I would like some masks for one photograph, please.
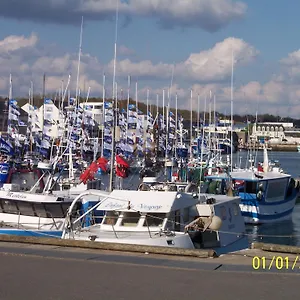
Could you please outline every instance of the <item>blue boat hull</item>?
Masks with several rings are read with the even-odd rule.
[[[23,236],[36,237],[55,238],[61,238],[63,230],[44,230],[24,229],[18,229],[4,228],[0,228],[0,235],[8,235]]]
[[[253,201],[242,199],[240,207],[241,207],[242,216],[243,216],[246,224],[263,224],[270,223],[279,222],[291,219],[294,208],[299,194],[295,191],[291,196],[279,202],[275,202],[274,204],[266,203],[265,202],[261,203],[257,200]]]

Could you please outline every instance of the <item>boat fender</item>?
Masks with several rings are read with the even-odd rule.
[[[259,190],[256,196],[258,201],[259,199],[259,201],[262,200],[263,194],[263,193],[260,189],[260,192]]]
[[[298,190],[300,189],[300,181],[297,177],[297,179],[294,179],[294,188]]]
[[[150,191],[150,187],[146,184],[145,183],[141,183],[138,188],[139,191]]]

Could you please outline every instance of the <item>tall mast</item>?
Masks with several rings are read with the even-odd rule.
[[[190,111],[190,158],[192,158],[192,126],[193,110],[192,112],[193,108],[192,102],[193,98],[193,92],[191,88],[190,101],[190,106],[191,104]]]
[[[233,58],[234,60],[233,53],[233,48],[232,51],[232,58],[231,75],[231,173],[233,169],[233,65],[234,63]]]
[[[177,146],[177,139],[178,123],[178,96],[176,91],[175,100],[175,148],[174,146],[175,150],[175,157],[177,157],[177,150],[176,152]]]
[[[79,86],[80,67],[81,58],[82,48],[82,43],[83,27],[83,15],[82,17],[81,25],[80,38],[79,48],[78,59],[77,73],[76,88],[75,105],[76,108],[78,103]]]
[[[34,109],[33,100],[33,81],[31,81],[30,94],[29,104],[33,107],[30,108]],[[32,120],[33,122],[32,117],[32,109],[31,111],[31,117],[30,132],[30,150],[32,153],[32,145],[33,147],[32,142],[33,137],[32,134],[32,126],[33,128]]]
[[[197,103],[197,139],[199,138],[200,122],[200,96],[198,92]]]
[[[43,79],[43,90],[42,95],[43,99],[43,103],[42,118],[42,135],[44,132],[44,123],[45,107],[45,92],[46,76],[44,72]]]
[[[104,133],[105,127],[104,129],[105,121],[105,72],[103,75],[103,88],[102,95],[103,93],[102,106],[102,134],[101,139],[102,137],[101,146],[101,155],[104,156]]]
[[[115,31],[115,35],[114,52],[114,56],[113,73],[113,93],[112,98],[114,101],[115,97],[115,87],[116,73],[116,69],[117,51],[117,40],[118,20],[118,10],[119,0],[116,0],[117,4],[116,13],[116,18]]]
[[[126,130],[126,142],[127,144],[128,130],[129,130],[128,126],[129,114],[130,94],[130,89],[131,79],[130,75],[128,75],[128,79],[127,94],[127,106],[126,110],[127,116],[127,120],[126,125],[127,123]]]
[[[112,144],[111,155],[110,176],[109,187],[109,191],[112,191],[114,187],[114,181],[113,183],[114,175],[114,167],[115,157],[114,159],[115,153],[115,136],[116,116],[116,110],[115,91],[116,64],[117,46],[117,39],[118,19],[118,8],[119,0],[116,0],[117,5],[116,10],[116,16],[115,33],[114,54],[113,78],[113,94],[112,98],[113,112],[113,117],[112,138]]]

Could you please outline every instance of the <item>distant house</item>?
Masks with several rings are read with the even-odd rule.
[[[294,127],[294,123],[274,122],[266,122],[262,123],[254,123],[251,134],[251,139],[262,143],[266,141],[270,143],[286,143],[295,144],[300,143],[300,130]]]

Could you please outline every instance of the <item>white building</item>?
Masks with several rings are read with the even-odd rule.
[[[81,103],[79,104],[81,108],[85,109],[88,108],[90,109],[92,113],[92,117],[94,121],[100,125],[104,124],[103,123],[103,103],[101,102],[84,102],[86,103]]]
[[[267,141],[272,144],[273,143],[288,143],[293,144],[300,143],[300,130],[294,128],[294,123],[274,122],[266,122],[262,123],[254,123],[252,130],[251,139],[253,140],[262,142]]]

